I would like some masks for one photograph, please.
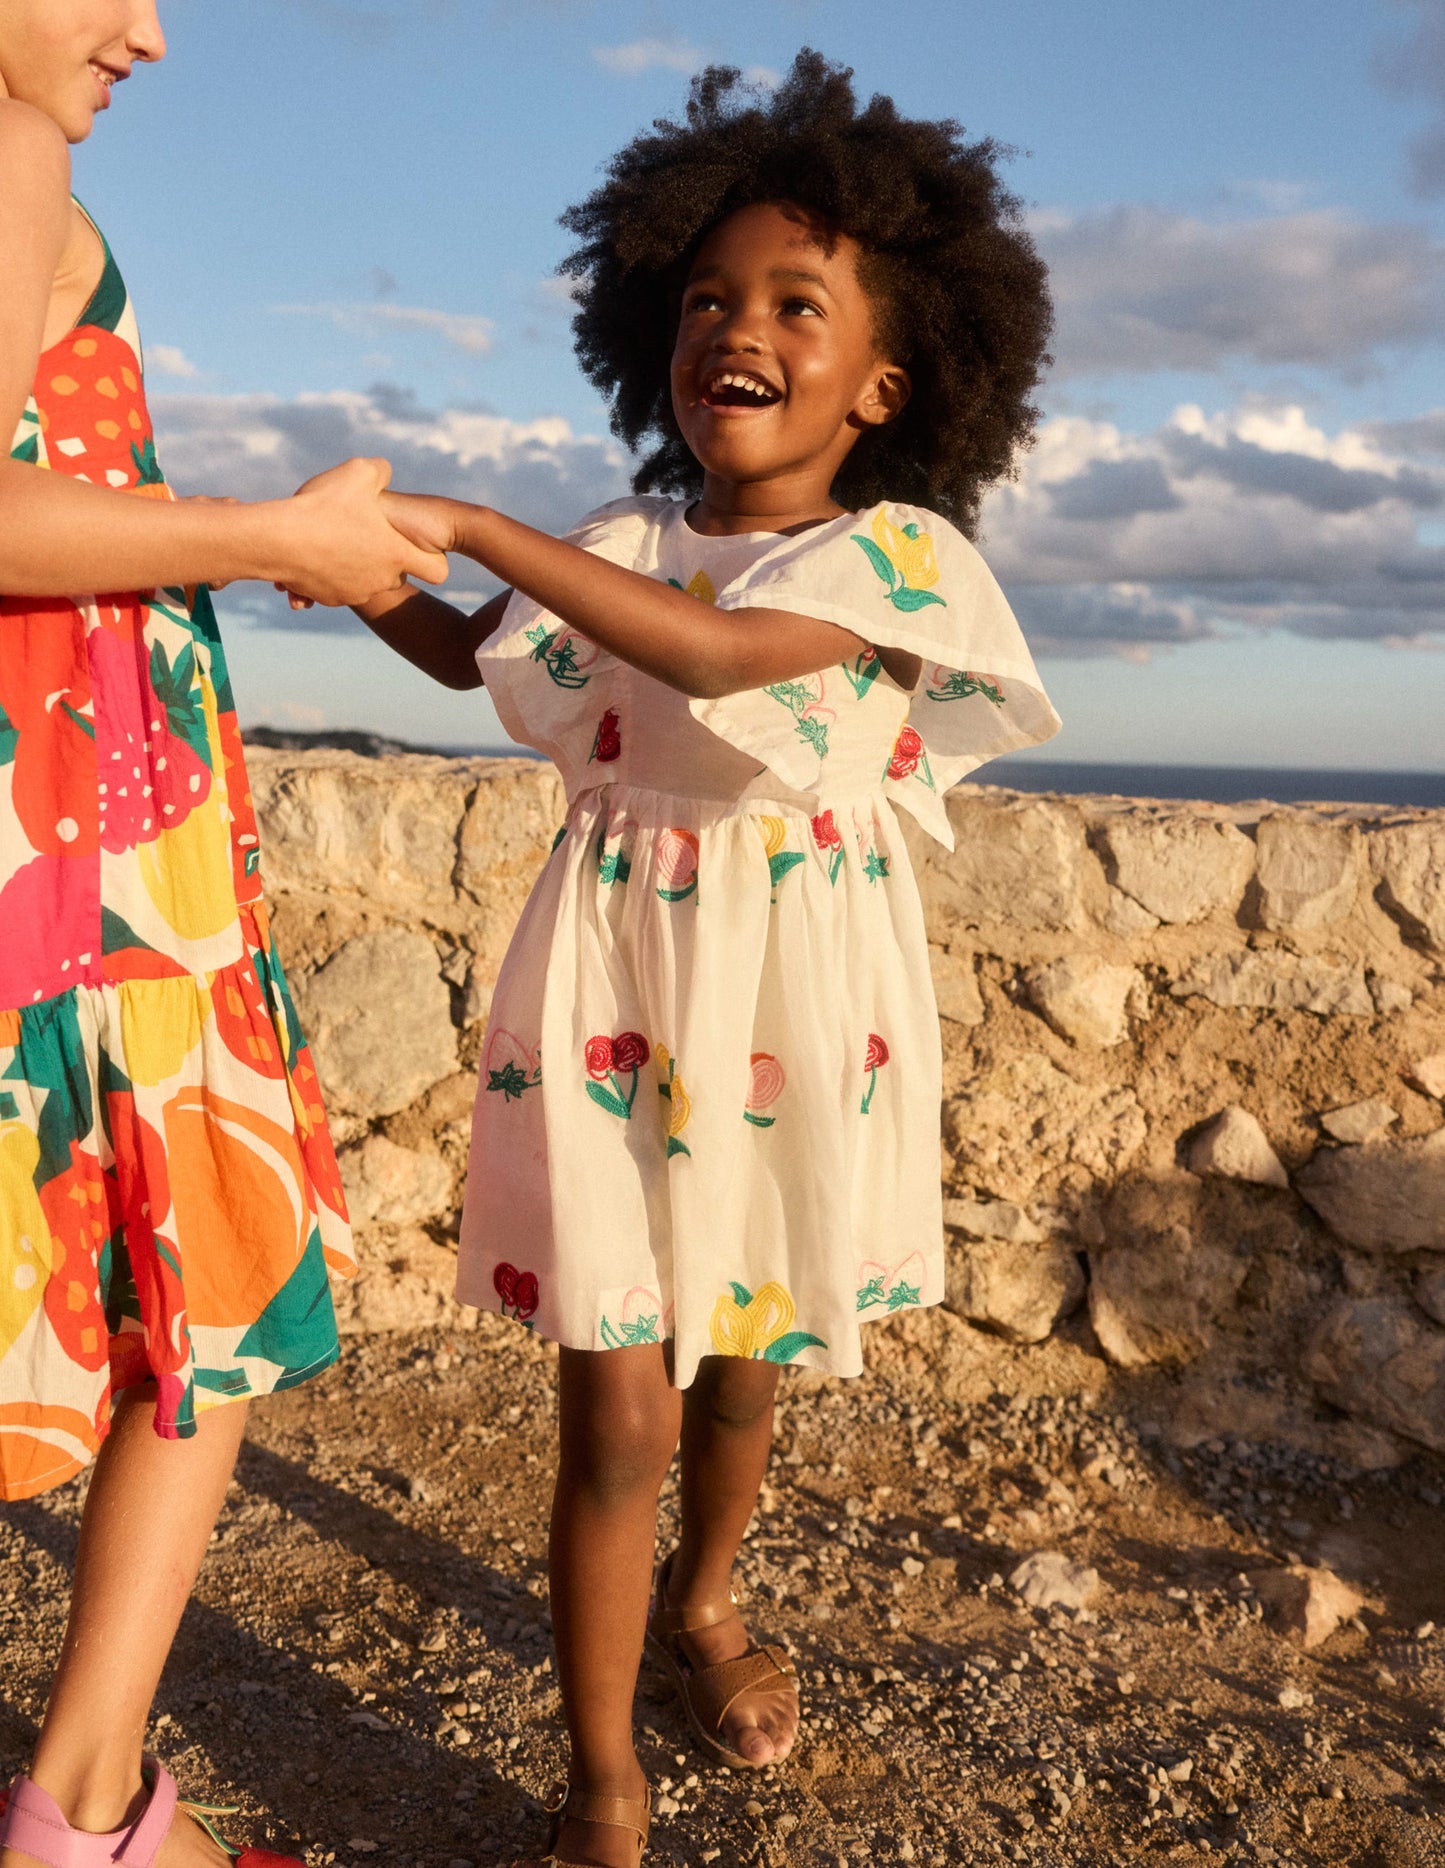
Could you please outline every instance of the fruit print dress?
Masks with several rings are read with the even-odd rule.
[[[26,1498],[77,1473],[105,1437],[115,1391],[154,1380],[158,1434],[189,1436],[201,1408],[295,1384],[335,1360],[338,1346],[326,1272],[353,1268],[345,1209],[317,1080],[267,928],[256,827],[222,648],[205,588],[44,599],[0,597],[0,1497]],[[101,282],[77,326],[42,355],[11,458],[149,498],[172,499],[156,459],[133,313],[109,249]]]
[[[940,1044],[923,917],[894,805],[952,847],[943,793],[988,757],[1048,737],[1059,725],[1004,597],[971,544],[937,515],[889,502],[798,534],[705,538],[690,530],[682,502],[645,496],[603,507],[570,536],[587,549],[730,609],[777,608],[813,616],[922,657],[922,678],[911,696],[890,678],[872,647],[834,669],[718,700],[692,700],[621,662],[519,595],[477,658],[505,729],[556,762],[567,787],[569,815],[525,909],[498,981],[484,1044],[461,1238],[458,1296],[579,1349],[674,1341],[674,1382],[687,1387],[705,1354],[740,1355],[846,1375],[861,1372],[863,1322],[942,1298],[944,1265],[939,1164]]]

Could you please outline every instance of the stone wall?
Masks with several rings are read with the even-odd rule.
[[[958,1318],[1023,1345],[1063,1332],[1123,1370],[1175,1369],[1178,1412],[1202,1436],[1264,1418],[1306,1436],[1347,1415],[1358,1460],[1391,1457],[1396,1435],[1445,1452],[1445,814],[1329,805],[1292,808],[1026,795],[964,786],[951,799],[957,852],[912,838],[928,919],[945,1043],[944,1174],[951,1242],[949,1307]],[[564,812],[559,778],[540,762],[254,752],[251,767],[280,939],[334,1114],[365,1269],[341,1299],[347,1329],[468,1321],[448,1299],[469,1115],[491,988],[516,917]]]

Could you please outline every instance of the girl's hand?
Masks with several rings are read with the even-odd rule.
[[[387,492],[382,495],[382,507],[390,522],[419,548],[445,553],[455,549],[455,509],[451,501],[439,497]]]
[[[390,480],[391,466],[386,460],[357,457],[305,482],[292,499],[277,506],[282,560],[276,580],[297,597],[332,607],[358,604],[401,585],[408,576],[429,584],[444,584],[448,575],[447,561],[437,547],[415,543],[389,522],[380,499]]]

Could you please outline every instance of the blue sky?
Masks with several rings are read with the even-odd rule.
[[[159,71],[138,73],[77,159],[77,187],[110,233],[141,311],[163,459],[182,491],[273,493],[346,451],[389,452],[404,484],[471,495],[553,528],[624,488],[626,467],[570,354],[566,304],[551,278],[567,244],[556,215],[590,187],[607,155],[651,118],[680,108],[690,72],[709,58],[776,73],[805,42],[854,67],[861,91],[885,90],[910,114],[953,117],[1026,151],[1009,170],[1054,273],[1060,321],[1039,446],[986,511],[983,547],[1011,594],[1067,725],[1058,758],[1442,770],[1445,761],[1445,17],[1431,0],[1215,0],[1189,10],[1136,0],[1083,8],[1074,0],[930,0],[893,12],[856,0],[737,0],[728,10],[563,0],[161,0],[172,56]],[[433,744],[499,743],[487,703],[434,689],[342,617],[295,627],[263,593],[238,589],[221,597],[244,721],[368,726]]]

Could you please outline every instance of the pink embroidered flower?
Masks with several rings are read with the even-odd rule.
[[[585,1065],[589,1076],[596,1080],[602,1080],[614,1068],[614,1047],[611,1037],[603,1035],[590,1038],[586,1043],[584,1054]]]
[[[615,709],[609,708],[602,716],[597,729],[591,758],[598,762],[612,762],[619,759],[622,747],[619,715]]]
[[[754,1126],[771,1127],[777,1118],[762,1113],[777,1102],[785,1086],[786,1079],[784,1069],[775,1055],[759,1052],[750,1055],[750,1081],[744,1113],[745,1119]]]
[[[924,748],[920,735],[911,725],[905,724],[899,732],[886,772],[887,778],[901,780],[910,777],[916,771],[923,756]]]
[[[700,848],[697,835],[685,829],[672,827],[662,830],[657,837],[655,847],[655,861],[659,884],[657,893],[666,902],[679,902],[693,894],[697,888]]]
[[[611,1041],[611,1067],[618,1072],[639,1070],[651,1055],[651,1048],[646,1037],[639,1032],[630,1031],[620,1034]]]
[[[865,1070],[871,1071],[881,1067],[889,1061],[889,1050],[885,1041],[879,1034],[873,1033],[869,1035],[865,1066]]]
[[[815,843],[821,851],[840,850],[844,847],[842,836],[836,825],[833,811],[829,809],[811,818],[811,828]]]

